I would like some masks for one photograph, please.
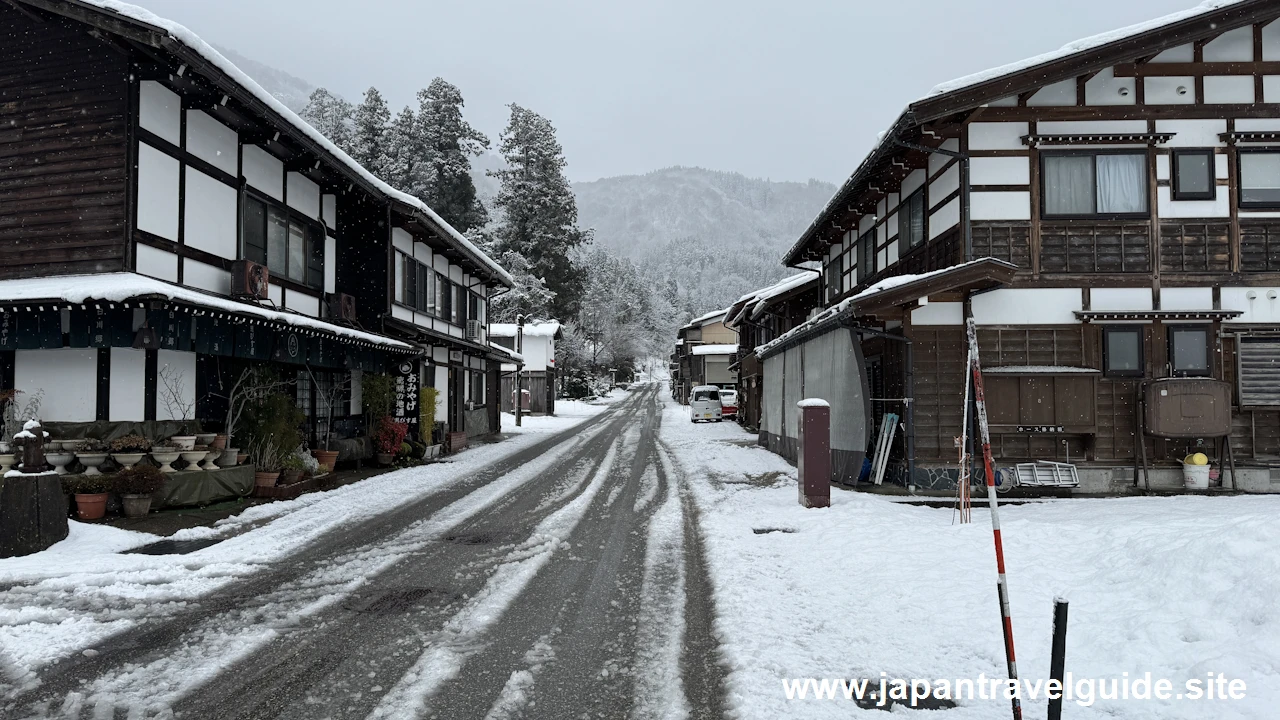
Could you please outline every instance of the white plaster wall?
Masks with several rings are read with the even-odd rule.
[[[1273,21],[1263,27],[1262,32],[1262,39],[1263,43],[1262,54],[1262,60],[1280,60],[1280,21]]]
[[[861,234],[870,230],[873,226],[876,218],[872,215],[865,215],[860,218],[858,225],[858,233]]]
[[[1148,77],[1144,79],[1144,96],[1146,103],[1150,105],[1161,104],[1194,104],[1196,100],[1194,79],[1190,77]],[[1185,93],[1180,94],[1177,88],[1185,88]]]
[[[413,239],[411,234],[407,231],[398,227],[392,228],[392,237],[393,247],[398,250],[412,256],[413,252]]]
[[[1245,312],[1240,317],[1223,321],[1230,323],[1280,323],[1280,288],[1254,287],[1222,287],[1221,292],[1221,308],[1225,310],[1239,310]],[[1251,300],[1248,296],[1251,292],[1255,296]],[[1276,295],[1274,299],[1269,296]]]
[[[297,172],[288,172],[287,177],[287,204],[307,217],[317,219],[321,218],[321,204],[319,186],[313,181]]]
[[[1003,149],[1026,150],[1021,138],[1028,134],[1028,123],[992,123],[977,122],[969,124],[969,150],[994,150]]]
[[[357,368],[350,371],[350,407],[352,415],[358,415],[363,412],[362,397],[362,388],[363,372]]]
[[[1027,106],[1067,106],[1076,104],[1076,82],[1073,78],[1048,85],[1035,92],[1027,101]]]
[[[1136,103],[1135,78],[1115,78],[1113,68],[1105,68],[1087,81],[1085,86],[1086,104],[1092,106],[1105,106],[1132,105]]]
[[[194,419],[194,406],[196,395],[196,354],[192,352],[173,351],[160,349],[158,353],[157,373],[156,420],[182,420],[182,406],[189,406],[190,415],[187,419]],[[165,378],[167,374],[171,382],[166,383]],[[166,396],[171,398],[171,402],[166,402]]]
[[[159,249],[140,243],[135,243],[136,273],[176,283],[178,278],[178,256],[174,253]]]
[[[190,259],[183,259],[183,283],[189,286],[224,295],[229,295],[231,290],[231,274],[223,269]]]
[[[307,294],[295,291],[288,291],[286,298],[286,305],[287,309],[295,311],[314,317],[319,317],[320,313],[320,303],[318,298]]]
[[[922,307],[916,308],[911,311],[911,321],[913,326],[933,326],[944,325],[951,326],[964,324],[963,313],[963,303],[957,302],[932,302]]]
[[[1280,131],[1280,118],[1242,118],[1236,120],[1236,130],[1240,132],[1267,131]]]
[[[909,197],[914,191],[922,186],[926,179],[927,175],[925,169],[918,169],[911,172],[901,183],[901,196],[905,198]]]
[[[455,265],[450,264],[448,274],[449,279],[456,283],[460,283],[462,280],[462,271],[460,267]]]
[[[55,349],[15,351],[15,388],[29,396],[39,391],[44,393],[39,412],[43,421],[87,422],[96,420],[97,377],[97,350],[93,348],[60,348]]]
[[[1030,205],[1030,193],[1026,191],[971,192],[971,212],[973,220],[1029,220],[1031,216]]]
[[[1156,120],[1156,132],[1165,133],[1176,133],[1164,147],[1218,147],[1226,145],[1220,140],[1219,134],[1226,132],[1226,120],[1210,119],[1199,120]]]
[[[946,197],[959,188],[959,164],[955,163],[931,183],[928,193],[929,207],[934,207]]]
[[[391,311],[394,318],[408,322],[415,322],[414,312],[407,308],[400,305],[392,305]]]
[[[110,348],[111,375],[108,416],[110,421],[143,421],[145,417],[145,361],[146,351],[130,348]]]
[[[263,149],[255,145],[245,145],[243,149],[242,168],[243,175],[248,184],[272,198],[279,200],[283,200],[284,172],[283,162]]]
[[[1160,218],[1191,218],[1228,217],[1230,213],[1228,192],[1226,187],[1218,187],[1214,200],[1172,200],[1171,187],[1157,187],[1158,203],[1158,213]]]
[[[928,172],[931,176],[948,163],[952,161],[952,157],[939,153],[931,153],[928,157]],[[944,141],[940,147],[947,150],[957,152],[959,151],[959,143],[958,139],[953,138]]]
[[[282,286],[274,284],[268,285],[268,299],[277,306],[283,306],[283,290]]]
[[[970,160],[970,182],[974,185],[994,184],[998,185],[1029,184],[1029,179],[1030,162],[1028,157],[975,157]]]
[[[321,197],[322,218],[326,226],[331,229],[336,229],[336,196],[332,194],[323,194]]]
[[[237,155],[238,141],[236,132],[216,120],[201,110],[187,110],[186,147],[189,152],[233,176],[237,176],[239,172]]]
[[[1254,82],[1252,76],[1205,76],[1204,81],[1204,103],[1209,104],[1247,104],[1254,102]]]
[[[434,386],[440,395],[437,403],[435,419],[438,423],[447,421],[448,405],[448,367],[437,366],[435,369],[435,381]],[[447,350],[445,360],[437,362],[447,362]]]
[[[933,213],[928,220],[928,238],[931,240],[959,223],[960,198],[956,197]]]
[[[152,132],[176,146],[181,143],[181,102],[179,96],[156,81],[142,81],[139,85],[139,123],[141,127]]]
[[[419,242],[413,243],[413,257],[424,264],[431,266],[433,261],[433,254],[431,250],[425,243]]]
[[[1145,311],[1153,309],[1152,291],[1149,287],[1137,288],[1107,288],[1093,287],[1090,292],[1090,311]]]
[[[1078,288],[1004,288],[973,296],[972,300],[973,314],[978,325],[1029,325],[1076,324],[1080,322],[1073,313],[1082,309],[1082,290]]]
[[[449,363],[448,352],[447,348],[437,347],[432,349],[432,353],[431,356],[433,361],[437,363],[445,364]]]
[[[898,217],[896,212],[889,215],[884,225],[887,237],[892,238],[898,236],[899,229],[898,226]]]
[[[1194,47],[1190,44],[1184,44],[1164,51],[1155,56],[1150,62],[1157,63],[1173,63],[1192,62],[1194,59]]]
[[[337,261],[336,257],[337,247],[337,242],[336,238],[330,236],[326,236],[325,241],[324,290],[327,294],[336,292],[336,269]],[[397,274],[397,278],[401,277]]]
[[[887,248],[879,250],[876,254],[878,268],[884,268],[888,266],[887,259]]]
[[[151,147],[145,143],[139,141],[138,169],[137,228],[170,240],[178,240],[179,194],[179,161]]]
[[[1264,102],[1271,103],[1275,103],[1280,102],[1280,76],[1272,75],[1263,76],[1263,88]]]
[[[1252,26],[1245,26],[1221,34],[1203,46],[1203,58],[1205,62],[1245,62],[1253,60],[1253,39]]]
[[[1162,288],[1160,295],[1161,310],[1207,310],[1213,308],[1212,288],[1207,287],[1201,288]]]
[[[187,165],[184,222],[184,244],[224,258],[235,260],[238,256],[237,239],[238,193],[236,189]]]
[[[887,261],[890,265],[896,262],[899,258],[899,242],[895,239],[887,244],[886,249]]]
[[[1121,134],[1144,133],[1148,130],[1146,120],[1131,121],[1127,120],[1101,121],[1048,121],[1038,122],[1036,126],[1037,134]]]

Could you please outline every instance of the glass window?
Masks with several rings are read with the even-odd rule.
[[[1104,327],[1104,373],[1109,376],[1143,376],[1142,327]]]
[[[442,277],[437,276],[438,297],[438,307],[439,311],[438,316],[443,319],[448,320],[452,317],[453,310],[452,305],[453,298],[452,285],[449,281]]]
[[[858,275],[858,281],[861,282],[875,274],[875,250],[874,252],[875,239],[874,230],[862,235],[857,242],[857,249],[859,258],[857,263]]]
[[[322,288],[324,284],[325,239],[317,224],[292,216],[289,211],[266,200],[246,194],[242,204],[241,228],[242,252],[245,259],[266,265],[273,277],[284,278],[315,288]]]
[[[1143,152],[1067,154],[1059,155],[1047,154],[1043,156],[1042,184],[1044,212],[1046,216],[1119,215],[1143,215],[1147,213],[1147,155]]]
[[[245,259],[261,264],[266,264],[267,255],[266,238],[266,205],[258,200],[246,197],[244,203],[242,219],[242,235],[244,243],[244,255]]]
[[[278,277],[287,277],[287,246],[288,224],[287,215],[276,207],[267,207],[267,264],[271,274]]]
[[[307,239],[304,227],[300,224],[293,223],[288,226],[288,261],[287,270],[289,279],[299,282],[306,283],[307,257]]]
[[[1207,149],[1174,150],[1172,155],[1173,171],[1173,200],[1210,200],[1214,198],[1215,192],[1214,163],[1214,151]]]
[[[1169,356],[1173,374],[1187,376],[1203,376],[1209,374],[1208,329],[1201,327],[1189,328],[1185,327],[1179,328],[1174,327],[1169,329]]]
[[[904,229],[908,247],[914,247],[924,242],[925,236],[925,198],[923,187],[905,201],[906,209],[906,224]]]
[[[1280,152],[1254,152],[1242,151],[1239,158],[1240,168],[1240,206],[1262,206],[1269,207],[1280,206]]]
[[[417,302],[417,276],[418,264],[404,253],[397,253],[403,266],[400,301],[410,307],[415,307]]]

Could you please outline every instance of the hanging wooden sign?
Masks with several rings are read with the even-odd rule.
[[[406,359],[395,364],[393,371],[395,397],[393,416],[395,421],[405,423],[409,426],[408,438],[419,438],[419,403],[421,379],[416,360]]]
[[[156,331],[159,341],[159,349],[182,351],[191,351],[193,346],[190,328],[190,316],[186,313],[180,312],[174,309],[167,310],[152,310],[147,313],[147,321],[150,327]]]
[[[278,362],[284,362],[294,364],[302,364],[306,362],[307,356],[306,338],[295,332],[286,330],[275,332],[274,349],[272,355],[272,359]]]
[[[235,331],[235,346],[234,357],[257,360],[269,360],[272,355],[272,345],[269,331],[261,326],[246,322],[237,325]]]
[[[193,346],[196,352],[210,355],[229,356],[234,355],[235,339],[234,325],[226,319],[209,316],[200,316],[195,319],[195,328]]]
[[[61,312],[55,308],[43,311],[19,312],[18,317],[18,329],[16,349],[50,349],[63,347],[63,337]]]

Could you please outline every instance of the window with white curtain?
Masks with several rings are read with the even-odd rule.
[[[1239,206],[1244,207],[1280,207],[1280,150],[1267,150],[1257,151],[1250,149],[1241,149],[1239,157],[1240,175],[1240,195]]]
[[[1126,152],[1113,151],[1058,154],[1045,154],[1042,159],[1042,185],[1043,209],[1045,217],[1100,216],[1144,216],[1148,214],[1147,157],[1146,151]]]

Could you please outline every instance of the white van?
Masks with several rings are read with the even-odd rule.
[[[720,422],[722,418],[722,409],[720,397],[720,389],[715,386],[697,386],[692,388],[690,398],[691,418],[693,422],[706,421]]]

